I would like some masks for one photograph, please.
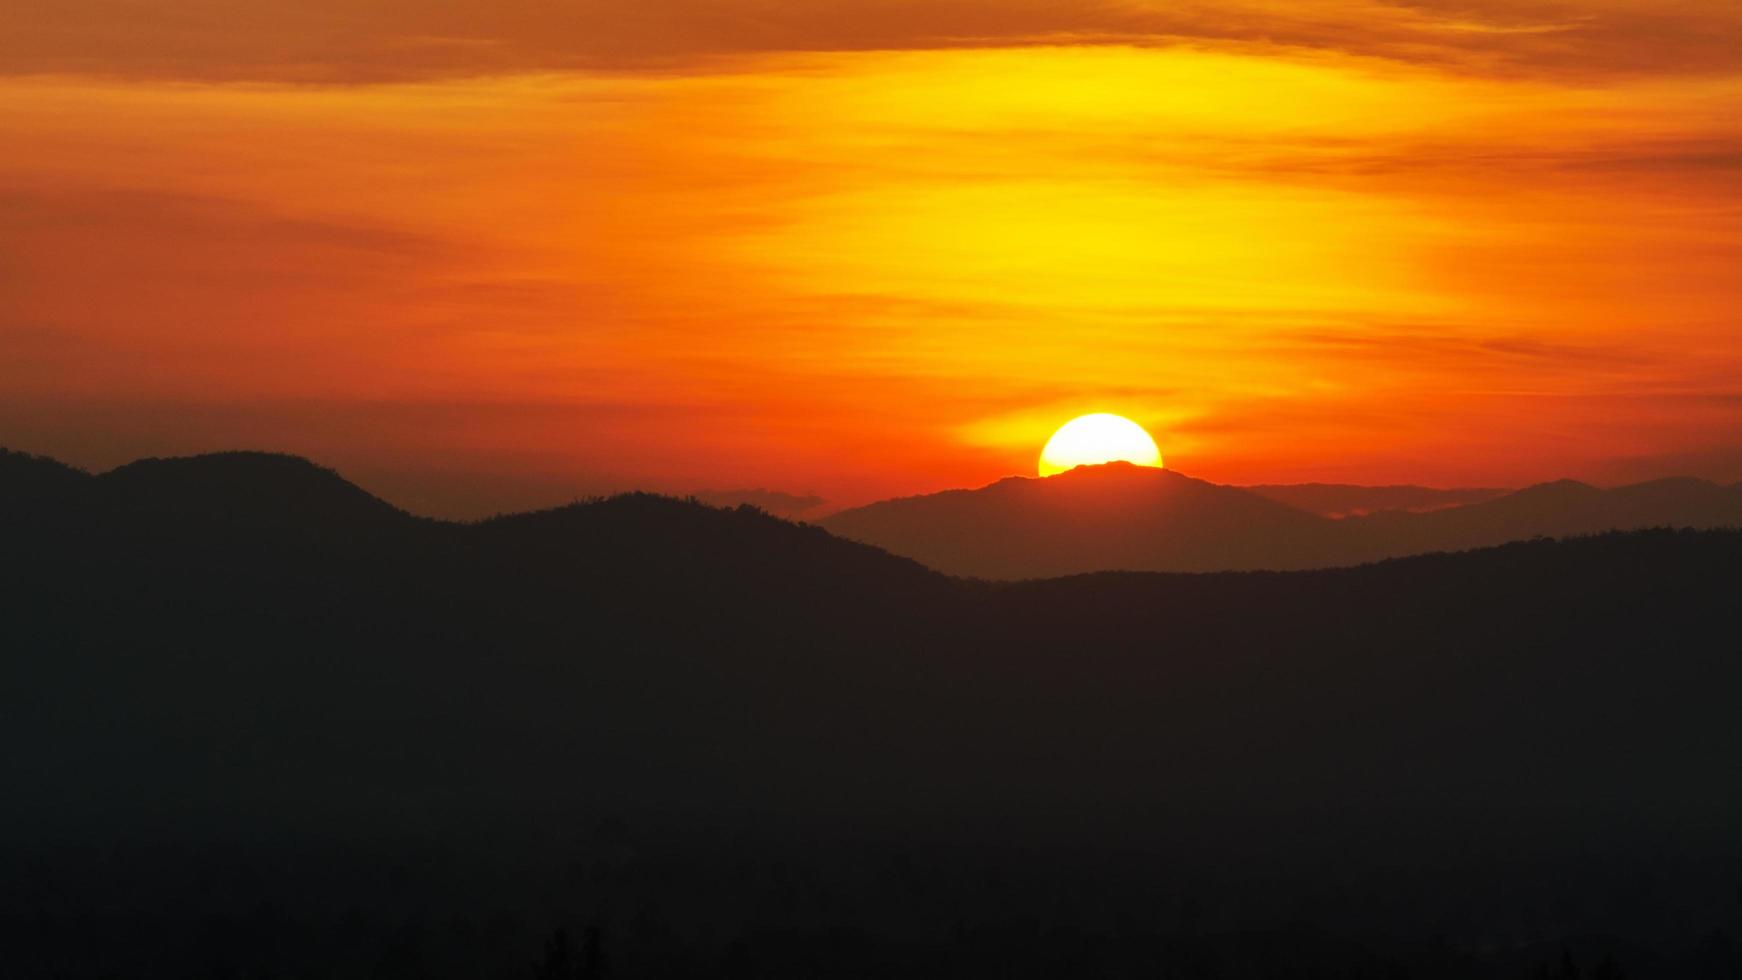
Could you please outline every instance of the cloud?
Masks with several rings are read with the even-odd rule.
[[[1285,331],[1278,338],[1283,348],[1292,355],[1323,353],[1341,360],[1375,361],[1392,365],[1431,364],[1435,371],[1453,373],[1479,369],[1484,366],[1525,366],[1535,373],[1550,370],[1583,372],[1606,366],[1635,366],[1649,358],[1649,353],[1632,347],[1601,343],[1562,341],[1521,334],[1490,334],[1475,326],[1428,328],[1405,325],[1367,324],[1358,329],[1308,329]]]
[[[1198,0],[829,0],[476,0],[441,4],[418,0],[184,0],[150,4],[127,0],[13,0],[0,44],[0,63],[12,74],[72,73],[177,79],[347,83],[566,70],[686,67],[716,58],[770,53],[1020,46],[1038,43],[1284,47],[1367,55],[1488,72],[1600,75],[1736,71],[1734,39],[1742,25],[1742,10],[1727,2],[1665,4],[1655,0],[1458,0]]]
[[[277,213],[256,204],[214,196],[129,188],[77,186],[50,188],[0,185],[0,208],[8,217],[0,233],[0,247],[46,234],[75,231],[105,239],[141,237],[156,244],[153,251],[172,251],[193,241],[215,245],[235,256],[266,243],[323,252],[330,258],[344,258],[353,263],[366,254],[427,257],[451,253],[451,244],[427,236],[374,224]]]
[[[290,215],[244,201],[194,194],[84,187],[50,189],[0,185],[0,305],[11,324],[0,324],[0,384],[13,390],[182,390],[196,386],[207,393],[257,391],[264,385],[302,385],[312,376],[331,377],[332,352],[343,347],[346,375],[366,379],[396,362],[412,324],[398,317],[396,299],[409,283],[453,267],[467,248],[407,230],[360,220]]]

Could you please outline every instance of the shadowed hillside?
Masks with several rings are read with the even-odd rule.
[[[233,453],[84,475],[42,460],[0,456],[0,612],[8,628],[0,721],[0,938],[20,976],[576,976],[585,949],[603,950],[613,976],[1524,976],[1567,955],[1589,969],[1608,955],[1638,978],[1722,969],[1741,910],[1734,701],[1742,676],[1733,638],[1742,534],[1660,531],[1522,544],[1324,572],[1193,575],[1103,574],[1003,585],[952,580],[875,549],[762,515],[637,494],[466,525],[409,518],[318,467],[285,457]],[[1164,501],[1192,513],[1228,504],[1279,537],[1331,522],[1173,474],[1134,487],[1114,470],[1101,504]],[[1045,500],[1090,533],[1097,514]],[[1035,480],[1002,489],[1029,506]]]
[[[950,574],[995,579],[1037,578],[1101,570],[1165,571],[1290,570],[1335,567],[1426,552],[1478,548],[1537,537],[1557,537],[1653,527],[1742,528],[1742,492],[1700,480],[1672,479],[1607,490],[1565,480],[1500,495],[1500,491],[1444,491],[1441,501],[1472,493],[1476,502],[1453,506],[1387,510],[1335,520],[1317,514],[1335,503],[1362,499],[1344,487],[1239,488],[1214,485],[1167,470],[1116,463],[1079,469],[1047,478],[1010,478],[984,488],[887,501],[837,514],[820,522],[836,534],[882,547]],[[1426,501],[1416,488],[1371,488],[1364,500]]]

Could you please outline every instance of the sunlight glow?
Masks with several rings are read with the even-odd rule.
[[[1078,466],[1121,461],[1143,466],[1162,467],[1162,457],[1154,441],[1142,427],[1121,416],[1105,413],[1093,413],[1076,418],[1062,426],[1047,443],[1040,456],[1038,472],[1043,477],[1070,470]]]
[[[1216,483],[1337,482],[1507,486],[1571,476],[1608,483],[1701,469],[1727,483],[1742,478],[1735,272],[1742,260],[1734,161],[1742,144],[1742,74],[1731,57],[1675,71],[1667,55],[1594,76],[1564,69],[1560,35],[1495,35],[1554,48],[1542,69],[1420,56],[1388,27],[1378,48],[1304,50],[1281,43],[952,45],[860,50],[782,44],[688,61],[426,74],[422,59],[326,85],[250,74],[287,56],[274,27],[255,61],[221,58],[208,77],[158,74],[181,61],[142,45],[147,75],[17,74],[0,78],[0,265],[0,437],[103,469],[141,454],[266,445],[320,457],[387,493],[438,493],[419,505],[451,517],[497,513],[499,483],[533,506],[616,489],[766,486],[814,492],[842,506],[1025,474],[1059,421],[1107,405],[1166,432],[1170,463]],[[1390,16],[1402,7],[1356,0],[1241,0],[1266,10]],[[1125,0],[1106,4],[967,4],[977,10],[1160,9],[1209,11],[1224,5]],[[975,33],[951,16],[934,24],[942,37]]]

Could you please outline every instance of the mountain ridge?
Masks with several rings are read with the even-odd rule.
[[[10,549],[0,579],[18,649],[44,652],[4,663],[8,685],[37,693],[9,723],[14,746],[29,726],[73,740],[56,752],[133,761],[109,774],[94,760],[67,773],[123,782],[147,771],[180,794],[166,814],[224,814],[232,792],[266,807],[250,819],[316,820],[329,772],[375,783],[389,825],[446,800],[456,814],[602,798],[624,807],[774,808],[797,820],[847,793],[870,822],[918,819],[930,811],[992,816],[1033,788],[1103,800],[1088,811],[1128,835],[1146,832],[1117,805],[1129,766],[1164,764],[1204,808],[1308,813],[1353,778],[1415,786],[1414,770],[1339,724],[1293,747],[1288,735],[1329,709],[1436,740],[1461,709],[1511,718],[1509,703],[1486,707],[1488,670],[1526,676],[1571,718],[1640,691],[1635,651],[1679,649],[1686,662],[1663,679],[1730,668],[1693,645],[1729,589],[1723,570],[1742,557],[1742,533],[1661,532],[1537,542],[1324,571],[1171,575],[1111,572],[997,585],[949,578],[909,560],[746,508],[723,510],[652,495],[630,495],[465,525],[405,518],[372,506],[374,532],[316,507],[240,528],[224,514],[190,516],[166,532],[151,507],[107,508],[103,498],[67,502],[63,530],[104,513],[105,525],[74,540],[31,532],[39,513],[0,513]],[[1523,793],[1537,755],[1513,758],[1533,719],[1526,713],[1474,757],[1453,754],[1434,764],[1453,780],[1488,780],[1500,764]],[[294,463],[229,458],[155,473],[215,479],[220,488]],[[52,823],[83,799],[83,782],[46,778],[28,809]],[[1185,502],[1225,500],[1225,490],[1175,473],[1135,485],[1140,501],[1158,485]],[[537,761],[553,751],[592,775],[573,791],[544,785]],[[1222,742],[1230,699],[1273,718],[1263,730]],[[1513,634],[1552,645],[1516,663],[1475,640]],[[1254,511],[1316,526],[1328,522],[1234,490]],[[1052,502],[1097,527],[1106,497]],[[1076,833],[1063,813],[1028,818],[1038,832]],[[1258,790],[1281,776],[1310,779],[1272,800]],[[1372,806],[1414,808],[1414,790]],[[1011,480],[1002,491],[1023,498],[1035,484]],[[1131,725],[1153,735],[1104,742]],[[251,496],[261,508],[287,508],[282,498]],[[1120,499],[1131,483],[1099,488]]]
[[[1671,477],[1607,489],[1570,479],[1549,481],[1461,505],[1423,511],[1387,510],[1333,519],[1275,498],[1276,486],[1249,488],[1214,484],[1171,470],[1114,463],[1046,477],[1007,477],[981,488],[891,498],[802,525],[750,506],[706,507],[754,521],[752,514],[795,528],[772,537],[793,554],[808,551],[850,564],[867,560],[850,548],[868,546],[897,560],[958,576],[993,579],[1043,578],[1106,571],[1210,572],[1236,570],[1300,570],[1353,565],[1411,554],[1482,548],[1534,537],[1560,537],[1657,526],[1742,527],[1742,489],[1690,477]],[[581,541],[610,532],[609,521],[579,518],[577,507],[606,503],[621,515],[634,512],[665,551],[717,554],[720,549],[685,549],[667,534],[681,512],[652,494],[622,494],[554,508],[464,522],[417,517],[375,496],[331,469],[289,454],[246,451],[138,460],[95,475],[45,457],[0,450],[0,503],[13,509],[43,507],[35,533],[64,529],[79,506],[102,518],[79,527],[79,536],[97,534],[123,510],[156,517],[149,529],[134,522],[134,532],[160,538],[185,523],[218,524],[259,534],[296,533],[300,521],[361,532],[363,539],[404,534],[417,525],[448,534],[509,535],[530,524],[561,530]],[[1348,491],[1344,485],[1304,484],[1304,493]],[[713,533],[739,535],[726,520]],[[653,509],[674,520],[651,520]],[[840,545],[821,543],[824,531]]]
[[[670,937],[740,936],[795,958],[771,976],[817,976],[815,954],[858,964],[868,949],[895,965],[865,975],[968,976],[1009,960],[1012,936],[1042,938],[1044,976],[1106,936],[1109,910],[1135,924],[1115,961],[1147,976],[1165,954],[1189,977],[1198,918],[1156,913],[1210,895],[1224,930],[1295,921],[1309,907],[1346,935],[1428,939],[1451,921],[1482,942],[1549,906],[1594,894],[1560,869],[1646,867],[1660,885],[1644,893],[1631,878],[1545,935],[1576,935],[1622,908],[1659,950],[1689,947],[1679,923],[1731,922],[1736,783],[1734,611],[1742,532],[1655,531],[1543,540],[1324,571],[1100,574],[996,584],[948,577],[906,559],[758,512],[634,494],[467,525],[401,517],[371,505],[330,509],[249,490],[244,520],[157,498],[178,480],[211,481],[194,500],[279,472],[277,463],[235,459],[153,472],[143,506],[81,493],[0,509],[0,621],[6,624],[0,719],[0,936],[54,964],[97,946],[167,965],[84,969],[69,975],[212,976],[213,952],[269,960],[279,945],[360,968],[308,968],[306,976],[363,975],[434,907],[461,910],[476,923],[510,908],[548,936],[551,905],[623,910],[604,924],[623,976],[721,976],[719,943],[696,970],[669,970]],[[360,954],[355,930],[333,910],[378,907],[385,946]],[[1055,503],[1095,526],[1111,490]],[[1164,484],[1186,501],[1224,498],[1215,486],[1178,476]],[[290,482],[346,502],[353,492],[295,468]],[[489,954],[504,976],[528,975],[522,954],[500,945]],[[84,486],[94,479],[30,462],[42,482]],[[1541,867],[1553,890],[1521,893],[1519,864]],[[1526,975],[1522,969],[1422,969],[1416,976]],[[1629,960],[1629,976],[1676,978],[1696,973]],[[449,970],[374,971],[382,976],[479,976],[462,961]],[[826,900],[866,931],[846,947]],[[1690,895],[1696,913],[1665,914],[1663,894]],[[250,931],[272,941],[231,943],[237,908]],[[338,856],[315,870],[297,857],[312,850]],[[670,928],[643,929],[655,901]],[[1313,975],[1352,975],[1335,956]],[[1694,870],[1669,878],[1666,851]]]
[[[1040,578],[1099,570],[1194,572],[1237,570],[1299,570],[1350,565],[1416,553],[1466,550],[1535,537],[1555,537],[1651,527],[1742,527],[1742,492],[1696,478],[1669,478],[1605,490],[1574,480],[1551,481],[1469,503],[1423,511],[1389,510],[1334,519],[1286,504],[1250,489],[1211,484],[1167,470],[1115,463],[1042,478],[1008,478],[981,488],[885,502],[835,514],[819,523],[843,536],[877,545],[952,574],[998,579]],[[1075,509],[1090,508],[1095,520],[1060,519]],[[1253,500],[1262,500],[1275,510],[1254,510]]]
[[[1280,567],[1309,567],[1325,558],[1329,545],[1328,520],[1238,488],[1219,486],[1172,471],[1117,463],[1099,467],[1082,467],[1046,478],[1009,477],[978,490],[952,491],[877,504],[835,514],[819,523],[833,532],[915,558],[929,566],[954,574],[987,578],[1035,578],[1111,569],[1144,569],[1149,535],[1166,535],[1176,560],[1168,567],[1150,570],[1213,571],[1234,563],[1276,558]]]

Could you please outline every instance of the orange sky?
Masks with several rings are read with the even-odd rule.
[[[21,0],[0,41],[0,444],[102,468],[139,456],[256,446],[308,454],[413,510],[461,516],[626,488],[779,487],[847,504],[1028,473],[1051,428],[1084,411],[1118,411],[1149,426],[1171,466],[1207,479],[1509,485],[1568,475],[1607,483],[1677,473],[1742,480],[1742,6],[1725,2],[1250,0],[1198,4],[1149,0],[650,0],[554,4],[532,0],[186,0],[149,12],[121,0]]]

